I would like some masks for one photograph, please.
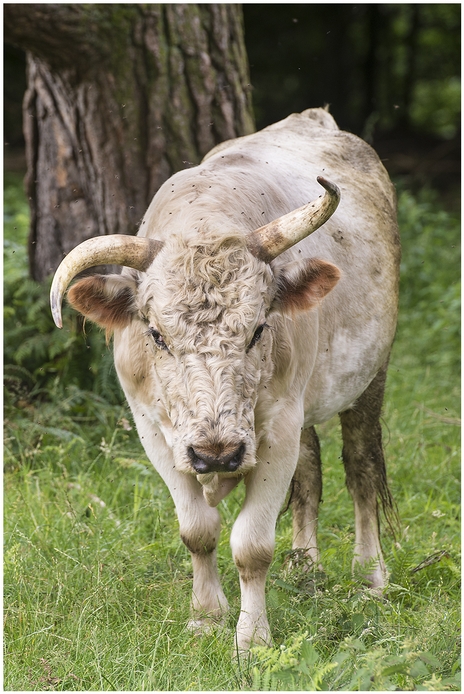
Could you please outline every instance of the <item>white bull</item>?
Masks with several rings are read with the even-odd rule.
[[[271,641],[265,605],[265,577],[273,555],[276,519],[292,482],[293,548],[303,554],[308,568],[318,565],[316,529],[321,489],[319,445],[314,426],[340,413],[346,482],[355,504],[355,563],[367,564],[367,581],[380,590],[386,581],[378,528],[379,500],[388,514],[393,505],[387,486],[379,420],[387,364],[396,326],[400,248],[396,222],[395,195],[387,174],[373,150],[359,138],[339,130],[331,115],[320,108],[293,115],[259,132],[215,147],[199,166],[175,174],[157,192],[144,217],[137,237],[114,235],[85,241],[66,257],[55,275],[51,300],[56,323],[61,326],[60,307],[65,290],[78,272],[103,263],[125,265],[121,275],[96,275],[78,281],[69,292],[70,304],[114,335],[114,361],[146,454],[169,488],[177,510],[181,537],[191,554],[193,566],[192,628],[203,629],[222,617],[228,609],[215,562],[221,520],[216,506],[243,478],[247,494],[230,536],[233,558],[240,574],[241,610],[237,628],[238,649]],[[322,198],[318,181],[327,190]]]

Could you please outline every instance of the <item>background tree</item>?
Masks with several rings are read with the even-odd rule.
[[[230,4],[140,4],[104,5],[66,4],[31,5],[9,4],[5,6],[5,39],[27,51],[27,89],[24,101],[24,129],[27,164],[26,184],[31,210],[29,249],[31,276],[40,281],[54,271],[65,253],[83,240],[100,234],[135,233],[143,213],[156,190],[173,172],[199,162],[202,156],[218,142],[251,132],[254,128],[251,108],[249,79],[240,5]]]

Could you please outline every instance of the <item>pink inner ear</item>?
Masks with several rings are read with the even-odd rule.
[[[298,268],[287,273],[284,270],[278,279],[278,286],[277,299],[282,312],[293,313],[309,310],[319,303],[336,285],[341,276],[340,270],[332,263],[318,259],[310,258],[301,263]]]
[[[69,291],[67,299],[71,306],[90,320],[105,328],[110,332],[116,328],[123,328],[130,322],[133,312],[133,306],[134,296],[129,286],[121,287],[116,291],[107,290],[107,278],[101,274],[78,281]]]

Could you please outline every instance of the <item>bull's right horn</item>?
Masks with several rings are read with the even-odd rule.
[[[50,298],[51,310],[55,324],[60,328],[62,327],[61,307],[64,294],[72,279],[81,272],[91,267],[107,264],[122,265],[142,271],[146,270],[163,246],[163,242],[150,238],[116,234],[106,236],[101,236],[86,240],[73,249],[63,260],[56,271],[51,287]]]
[[[340,201],[340,190],[335,184],[319,176],[316,181],[327,190],[325,195],[253,231],[247,238],[247,245],[250,251],[257,257],[267,263],[271,262],[276,257],[303,239],[324,224],[334,213]]]

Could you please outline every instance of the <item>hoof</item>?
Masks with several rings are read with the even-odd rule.
[[[289,552],[286,556],[283,567],[283,573],[285,580],[293,585],[303,592],[311,595],[323,589],[327,579],[321,565],[313,560],[308,554],[307,550],[301,549],[296,549]]]
[[[297,570],[305,572],[310,572],[317,571],[322,573],[323,569],[318,560],[314,558],[313,553],[309,550],[301,548],[290,550],[286,555],[284,561],[284,565],[289,571],[293,570]]]
[[[224,627],[225,620],[225,616],[216,618],[207,617],[188,620],[190,621],[187,624],[187,629],[197,636],[203,636],[208,635],[219,629]]]
[[[388,602],[387,597],[386,599],[386,594],[388,587],[387,585],[381,586],[372,586],[367,584],[365,587],[365,592],[371,597],[376,600],[383,602]]]
[[[266,623],[260,625],[256,625],[251,632],[251,628],[241,628],[238,624],[235,636],[235,641],[234,656],[242,660],[245,658],[249,658],[250,649],[256,646],[272,647],[272,639],[269,626],[266,619]]]
[[[383,562],[375,558],[363,563],[359,562],[355,559],[353,562],[352,572],[354,577],[362,582],[371,593],[381,596],[385,590],[388,583],[389,575]]]

